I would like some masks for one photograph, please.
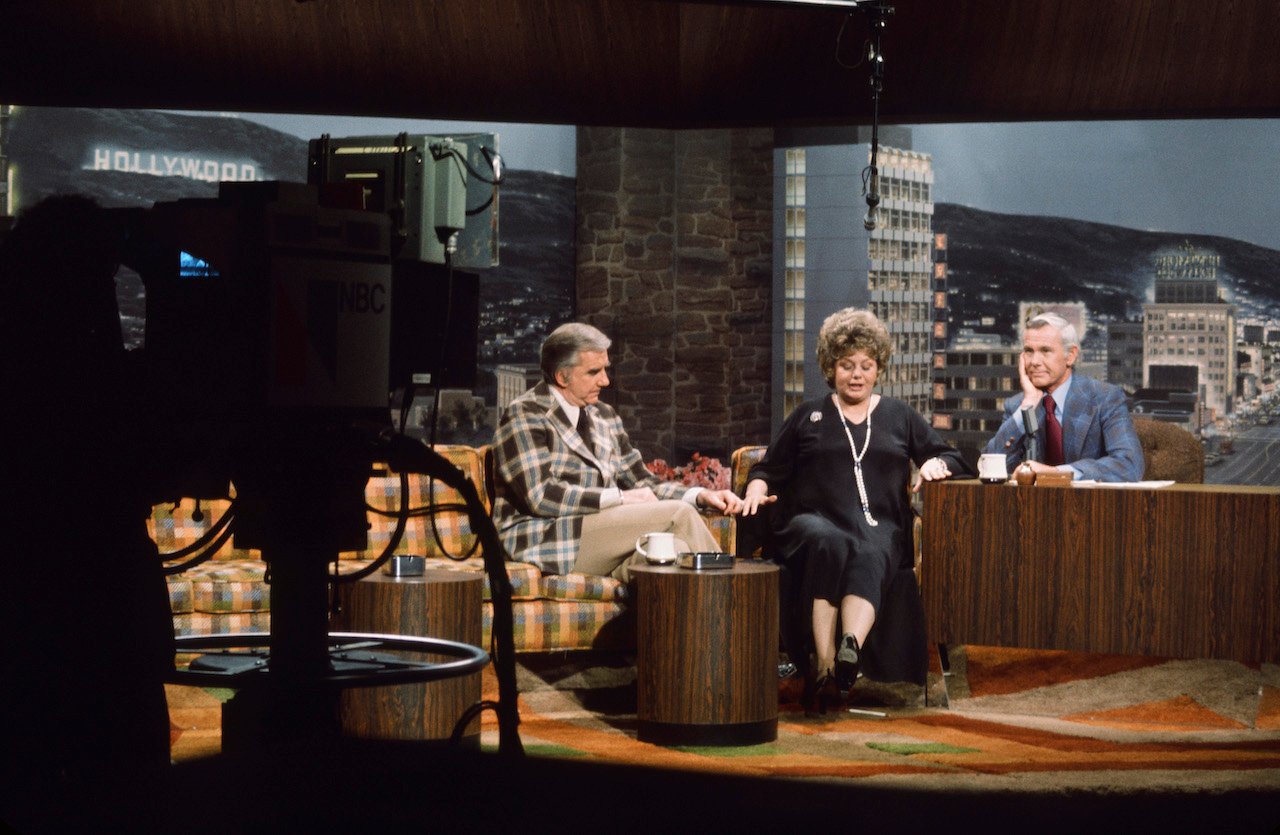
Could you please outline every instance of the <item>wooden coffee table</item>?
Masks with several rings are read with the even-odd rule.
[[[334,631],[405,635],[440,638],[477,646],[481,645],[483,576],[479,572],[429,569],[420,577],[393,577],[380,572],[338,587],[340,610],[331,620]],[[425,740],[448,740],[465,710],[480,700],[482,674],[478,673],[420,684],[352,688],[341,693],[341,724],[344,734],[363,738]],[[479,717],[468,723],[460,742],[469,747],[479,747]]]
[[[778,566],[761,561],[737,560],[733,568],[696,571],[672,566],[641,565],[631,568],[637,613],[638,739],[663,744],[744,745],[777,739]]]

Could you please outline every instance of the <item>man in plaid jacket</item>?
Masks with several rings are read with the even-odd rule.
[[[730,490],[710,490],[659,480],[645,468],[641,454],[633,448],[617,412],[599,400],[600,391],[609,384],[608,336],[588,324],[570,323],[559,327],[542,342],[540,362],[543,380],[506,408],[494,438],[495,486],[494,521],[512,559],[537,564],[545,574],[588,573],[628,579],[628,566],[640,557],[635,549],[637,539],[649,532],[673,532],[677,538],[677,550],[716,551],[720,548],[696,510],[700,506],[726,513],[738,513],[742,501]]]

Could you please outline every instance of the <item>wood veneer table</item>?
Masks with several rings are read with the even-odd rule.
[[[636,597],[638,736],[643,741],[665,744],[754,744],[771,741],[777,737],[778,568],[771,563],[737,560],[733,568],[697,571],[670,566],[643,565],[632,568],[632,586]]]
[[[334,630],[368,633],[409,635],[448,639],[479,647],[482,640],[482,610],[483,576],[478,572],[432,569],[417,577],[394,577],[380,573],[338,587],[339,611],[333,618]],[[481,676],[480,672],[428,683],[356,688],[342,691],[340,710],[343,732],[354,737],[381,739],[436,740],[449,739],[465,710],[480,700]],[[479,717],[468,723],[460,741],[469,747],[479,747]]]
[[[961,481],[927,483],[924,491],[922,591],[931,639],[943,642],[1187,658],[1220,658],[1246,662],[1280,662],[1280,488],[1176,484],[1163,488],[1065,487],[1022,487]]]

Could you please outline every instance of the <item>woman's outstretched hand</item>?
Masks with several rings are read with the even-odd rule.
[[[754,479],[747,485],[740,514],[745,516],[754,515],[761,506],[773,503],[777,500],[777,496],[768,494],[768,484],[762,479]]]
[[[913,487],[911,492],[919,492],[924,482],[945,479],[951,475],[949,468],[943,459],[935,457],[926,460],[919,470],[919,475]]]

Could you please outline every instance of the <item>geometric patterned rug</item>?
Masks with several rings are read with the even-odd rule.
[[[580,653],[520,657],[520,736],[528,756],[643,765],[687,771],[841,781],[924,790],[1022,792],[1217,792],[1236,789],[1277,791],[1280,824],[1280,670],[1279,666],[963,646],[950,648],[950,674],[932,677],[927,706],[920,688],[859,682],[848,709],[809,719],[800,710],[793,687],[781,686],[778,739],[755,746],[667,747],[636,740],[635,669],[625,657]],[[174,760],[216,755],[220,746],[220,706],[228,691],[172,686],[169,690]],[[482,747],[496,747],[496,725],[490,712],[482,720]],[[486,698],[496,697],[496,682],[487,669],[483,686]]]

